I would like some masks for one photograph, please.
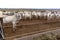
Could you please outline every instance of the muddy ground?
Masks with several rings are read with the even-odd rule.
[[[52,21],[42,20],[31,20],[33,21],[29,20],[30,21],[26,20],[24,21],[20,21],[18,22],[16,27],[17,27],[16,31],[14,33],[12,30],[12,24],[11,24],[6,27],[6,25],[4,25],[5,27],[4,28],[5,38],[7,39],[11,38],[10,39],[15,37],[15,38],[24,36],[36,33],[42,32],[50,30],[59,29],[60,27],[60,22],[55,20],[56,21]],[[9,27],[8,28],[8,26],[9,26]]]

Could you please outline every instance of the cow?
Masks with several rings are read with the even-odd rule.
[[[56,12],[58,13],[55,13],[57,21],[58,20],[60,20],[60,12]]]
[[[47,20],[55,20],[55,15],[56,17],[55,13],[50,11],[47,15]]]
[[[31,11],[24,11],[23,15],[25,20],[27,19],[31,20],[32,18],[32,16]]]
[[[17,30],[16,29],[16,23],[17,19],[15,15],[9,15],[11,16],[7,15],[3,15],[3,23],[7,23],[12,22],[13,26],[13,31]]]
[[[32,11],[32,17],[33,19],[37,19],[38,18],[37,13],[36,11]]]

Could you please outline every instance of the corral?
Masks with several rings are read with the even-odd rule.
[[[5,36],[5,40],[13,40],[18,38],[20,38],[24,36],[33,35],[33,34],[42,33],[42,32],[46,32],[46,31],[52,31],[52,30],[60,29],[60,11],[59,10],[32,10],[30,9],[30,10],[28,10],[26,9],[26,10],[24,10],[22,9],[22,10],[16,10],[12,12],[11,8],[10,10],[6,10],[7,12],[12,12],[12,13],[15,13],[19,15],[17,16],[18,21],[14,20],[10,22],[7,22],[7,23],[3,23],[3,29],[4,29],[4,33],[5,35],[4,36]],[[8,15],[8,16],[14,15],[14,14],[11,14],[11,15],[8,13],[3,15]],[[3,12],[6,12],[2,10]],[[13,21],[14,23],[12,23]],[[23,15],[23,14],[25,14]],[[20,14],[19,14],[20,13]],[[10,18],[9,19],[10,19]],[[4,21],[4,20],[3,20]],[[15,23],[16,23],[16,24]]]

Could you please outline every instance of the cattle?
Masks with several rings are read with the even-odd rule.
[[[17,19],[15,15],[9,15],[11,16],[7,15],[4,15],[3,18],[3,23],[7,23],[12,22],[13,26],[13,31],[15,31],[16,27],[16,23]]]
[[[24,20],[28,19],[26,20],[30,19],[28,20],[35,19],[43,19],[44,20],[45,19],[49,21],[50,20],[56,20],[54,19],[60,20],[60,12],[48,11],[42,11],[44,12],[40,11],[21,11],[17,12],[3,12],[4,16],[3,14],[3,23],[7,23],[12,22],[13,26],[13,32],[16,28],[16,24],[17,20],[22,20],[20,19]],[[10,16],[10,14],[11,14],[11,15]]]
[[[55,20],[56,18],[55,12],[53,11],[54,12],[50,11],[47,15],[47,20]]]
[[[57,21],[58,20],[60,20],[60,12],[56,12],[58,13],[55,13]]]
[[[14,12],[17,19],[17,20],[21,20],[22,18],[22,13],[18,12]]]
[[[42,13],[43,20],[47,19],[47,12],[45,11],[40,13]]]
[[[30,11],[24,11],[24,19],[26,20],[27,19],[31,20],[32,19],[32,15]]]
[[[38,18],[37,13],[36,11],[32,11],[32,17],[33,19],[37,19]]]
[[[37,12],[37,16],[39,20],[40,19],[42,18],[42,13],[41,12]]]

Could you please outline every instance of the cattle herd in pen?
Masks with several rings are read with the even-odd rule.
[[[16,22],[19,20],[28,20],[26,19],[33,20],[38,19],[39,20],[43,19],[44,21],[44,19],[49,20],[60,20],[60,11],[50,11],[46,10],[44,11],[17,11],[19,12],[12,11],[14,12],[6,11],[2,11],[3,15],[3,23],[7,23],[12,22],[13,26],[13,31],[17,30],[16,29]]]

